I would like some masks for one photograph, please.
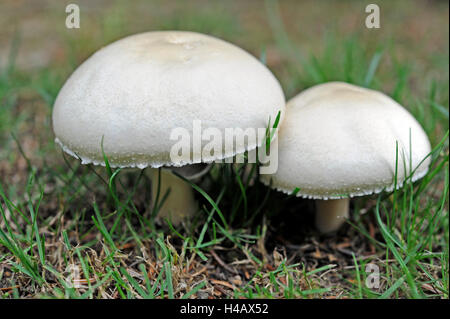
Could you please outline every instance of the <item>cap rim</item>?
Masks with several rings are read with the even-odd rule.
[[[349,198],[355,197],[366,196],[380,193],[384,191],[388,192],[392,192],[397,185],[396,189],[403,188],[404,180],[396,183],[392,183],[383,187],[376,187],[365,190],[356,191],[338,195],[334,194],[326,194],[326,190],[323,193],[303,192],[301,190],[297,192],[296,197],[308,199],[312,199],[327,200]],[[279,186],[270,185],[267,179],[260,178],[260,182],[269,187],[276,190],[289,195],[293,193],[293,189],[289,189]],[[411,177],[412,183],[424,177],[428,172],[429,168],[427,166],[425,169],[417,172]]]

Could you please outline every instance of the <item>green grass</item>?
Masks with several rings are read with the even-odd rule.
[[[120,3],[108,11],[115,14],[101,17],[102,32],[91,39],[85,34],[64,37],[68,61],[29,71],[18,68],[16,58],[23,44],[19,32],[11,41],[9,59],[0,73],[0,297],[5,298],[192,298],[196,297],[237,298],[449,298],[449,224],[448,201],[449,184],[448,111],[448,55],[436,55],[425,63],[430,70],[440,70],[424,75],[415,73],[423,59],[405,59],[400,57],[394,40],[370,44],[359,29],[343,37],[335,31],[325,31],[320,53],[304,50],[291,34],[275,2],[266,0],[264,16],[283,63],[275,68],[288,98],[310,86],[327,81],[340,80],[384,91],[410,110],[425,129],[433,145],[431,169],[424,178],[414,183],[408,179],[400,190],[352,200],[352,217],[348,224],[332,238],[319,235],[313,228],[311,202],[284,195],[252,181],[257,171],[254,165],[250,175],[246,175],[246,165],[215,165],[199,184],[192,184],[201,207],[194,218],[178,226],[157,218],[160,203],[170,199],[170,193],[160,193],[155,204],[150,199],[151,180],[146,170],[112,169],[105,155],[106,167],[85,166],[64,154],[54,143],[51,125],[51,111],[54,100],[67,75],[90,53],[105,43],[94,40],[109,41],[140,30],[141,25],[126,28],[130,13]],[[210,7],[202,13],[188,9],[184,20],[178,14],[156,19],[154,28],[193,30],[222,36],[231,41],[246,43],[241,21],[221,7]],[[365,284],[369,274],[365,270],[369,263],[376,265],[381,273],[379,289],[370,289]],[[266,61],[266,45],[252,48]],[[71,278],[83,287],[73,288]],[[74,278],[73,264],[77,266],[78,277]],[[214,19],[220,11],[220,20]]]

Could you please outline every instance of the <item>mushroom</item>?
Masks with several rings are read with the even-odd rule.
[[[285,120],[279,131],[278,140],[278,171],[272,175],[261,175],[260,178],[263,183],[285,193],[297,191],[296,196],[316,200],[316,227],[323,233],[336,231],[349,216],[349,198],[393,190],[395,186],[401,187],[406,178],[410,177],[412,181],[419,179],[427,173],[430,162],[430,143],[422,127],[408,111],[388,96],[376,91],[341,82],[330,82],[309,88],[287,102]]]
[[[193,32],[175,31],[160,31],[137,34],[121,39],[97,51],[73,72],[58,94],[53,111],[53,125],[56,141],[65,152],[81,160],[83,164],[105,165],[102,154],[101,141],[111,167],[134,167],[141,168],[179,167],[201,163],[208,163],[240,154],[258,147],[257,143],[249,142],[236,145],[223,145],[223,151],[212,154],[205,154],[201,151],[210,142],[203,134],[199,145],[195,145],[195,121],[201,124],[201,128],[214,128],[220,130],[223,138],[225,128],[264,128],[285,106],[285,98],[279,83],[270,71],[254,57],[239,47],[214,37]],[[162,195],[169,187],[173,190],[160,211],[162,216],[191,216],[195,210],[193,192],[188,184],[163,171],[160,191]],[[171,150],[176,143],[172,135],[178,128],[189,135],[179,143],[188,150],[180,157],[171,157]]]

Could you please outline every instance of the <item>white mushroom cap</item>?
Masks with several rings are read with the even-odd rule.
[[[104,136],[103,146],[111,165],[125,167],[141,167],[180,166],[200,161],[171,162],[170,151],[176,140],[169,140],[172,129],[179,127],[187,129],[192,137],[193,120],[200,120],[202,129],[211,127],[220,129],[224,133],[224,128],[266,128],[270,118],[274,120],[279,110],[284,114],[285,98],[279,83],[270,71],[252,55],[232,44],[210,36],[192,32],[172,31],[142,33],[124,38],[101,49],[84,62],[70,77],[61,90],[55,102],[53,113],[53,124],[56,140],[66,152],[80,158],[85,163],[103,164],[101,141]],[[212,161],[233,156],[258,147],[258,144],[237,145],[235,150],[226,147],[221,157],[213,156],[205,160]],[[209,142],[204,140],[202,147]]]
[[[412,179],[417,180],[426,174],[430,161],[429,157],[422,162],[431,150],[430,143],[422,127],[408,111],[389,97],[379,92],[340,82],[330,82],[313,87],[299,94],[287,103],[285,120],[279,131],[278,144],[278,171],[273,175],[261,175],[261,181],[268,185],[272,177],[272,187],[289,194],[297,187],[300,189],[296,196],[318,199],[336,199],[348,196],[360,196],[379,192],[384,189],[391,191],[394,187],[396,160],[396,140],[398,144],[397,187],[401,187],[402,183],[412,170],[416,169]],[[412,166],[410,170],[410,159]]]

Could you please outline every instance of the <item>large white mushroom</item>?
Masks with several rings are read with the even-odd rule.
[[[83,164],[104,165],[101,147],[102,137],[104,150],[112,167],[178,167],[201,162],[209,162],[243,153],[247,150],[255,149],[258,145],[250,142],[234,146],[224,145],[222,153],[201,157],[201,152],[208,140],[203,140],[201,147],[192,147],[190,140],[185,141],[191,153],[181,159],[172,159],[169,152],[176,141],[170,139],[174,128],[184,128],[193,138],[193,121],[201,121],[202,128],[215,128],[220,130],[223,137],[225,128],[265,128],[270,118],[275,118],[278,112],[284,109],[285,99],[279,83],[270,71],[254,57],[237,46],[211,36],[192,32],[174,31],[144,33],[130,36],[115,42],[99,50],[78,67],[63,86],[56,99],[53,111],[53,125],[57,143],[69,154],[81,159]],[[191,215],[195,209],[192,189],[186,184],[164,172],[161,191],[162,195],[171,186],[172,192],[161,211],[162,216],[172,215],[175,220],[179,216]]]
[[[419,179],[426,174],[430,162],[430,158],[425,159],[431,150],[429,141],[426,134],[420,125],[408,111],[388,96],[376,91],[340,82],[331,82],[315,86],[302,92],[288,102],[284,122],[279,131],[278,146],[279,153],[278,171],[272,175],[261,175],[262,182],[286,193],[291,193],[298,187],[297,196],[316,200],[316,226],[323,233],[336,231],[348,216],[349,206],[349,197],[360,196],[393,190],[395,185],[401,187],[405,179],[413,172],[412,181]],[[397,183],[394,179],[397,161]]]

